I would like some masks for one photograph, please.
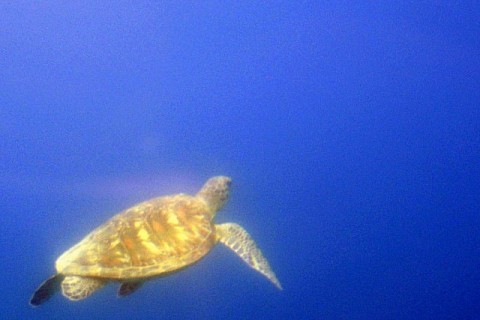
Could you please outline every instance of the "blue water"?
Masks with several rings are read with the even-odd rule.
[[[480,161],[480,5],[474,1],[372,2],[310,1],[238,2],[210,1],[48,1],[4,1],[0,3],[0,169],[1,319],[480,319]],[[195,193],[209,177],[221,174],[233,177],[232,198],[216,220],[241,223],[257,241],[285,289],[279,291],[227,249],[218,246],[200,263],[175,275],[150,282],[125,299],[116,299],[116,287],[112,285],[75,304],[58,295],[35,310],[27,302],[38,284],[53,273],[55,258],[112,215],[149,197],[180,192]]]

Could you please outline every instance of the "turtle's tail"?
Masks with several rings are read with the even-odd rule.
[[[60,285],[64,277],[63,275],[59,274],[55,274],[43,282],[36,290],[30,300],[30,306],[36,307],[40,305],[50,299],[56,292],[60,290]]]

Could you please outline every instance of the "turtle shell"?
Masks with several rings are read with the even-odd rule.
[[[216,244],[215,228],[212,222],[212,211],[205,201],[188,195],[180,194],[179,195],[156,198],[139,204],[118,214],[94,230],[78,243],[59,257],[56,262],[56,268],[59,273],[70,275],[89,276],[116,279],[142,278],[156,276],[183,268],[201,259]]]

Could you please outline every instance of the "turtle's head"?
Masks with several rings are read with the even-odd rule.
[[[223,208],[227,201],[229,196],[229,189],[231,182],[231,178],[224,176],[218,176],[211,178],[205,183],[201,189],[197,194],[197,196],[203,198],[208,204],[214,213]]]

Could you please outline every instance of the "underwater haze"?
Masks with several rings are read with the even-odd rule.
[[[35,1],[0,1],[0,167],[1,319],[480,319],[480,271],[480,3],[473,1],[388,1],[384,2],[302,1]],[[71,302],[59,294],[35,309],[28,302],[37,285],[54,273],[56,258],[113,215],[141,201],[161,195],[180,193],[195,194],[207,179],[220,174],[232,177],[231,198],[215,221],[240,223],[254,238],[284,287],[282,292],[225,247],[218,245],[200,262],[171,276],[150,281],[129,297],[116,298],[117,285],[112,283],[83,301]]]

